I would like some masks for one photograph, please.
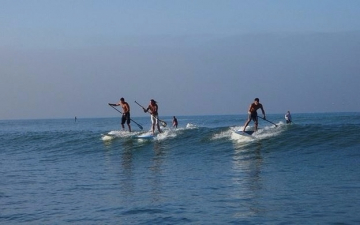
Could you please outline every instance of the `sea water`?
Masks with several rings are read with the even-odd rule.
[[[144,131],[132,122],[133,133],[120,131],[120,118],[72,119],[30,120],[0,120],[0,224],[7,224],[360,224],[360,113],[326,113],[322,114],[293,114],[293,124],[287,126],[282,115],[268,115],[267,119],[277,126],[259,118],[259,130],[253,138],[233,137],[231,131],[241,129],[247,115],[211,116],[178,116],[179,128],[171,128],[171,117],[162,117],[168,124],[158,136],[150,140],[139,140],[133,137],[150,130],[150,121],[148,117],[131,118],[143,126]]]

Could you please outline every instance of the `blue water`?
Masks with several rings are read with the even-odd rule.
[[[12,120],[0,121],[0,224],[7,224],[360,224],[360,113],[331,113],[325,114],[293,114],[294,125],[285,125],[283,115],[268,115],[267,119],[279,126],[260,119],[259,131],[251,138],[233,136],[232,130],[240,129],[245,121],[245,115],[219,116],[178,116],[179,129],[171,129],[171,117],[162,117],[169,124],[155,139],[145,141],[132,138],[150,129],[149,117],[132,118],[146,129],[142,131],[132,122],[133,134],[119,131],[119,118],[78,119],[36,120]]]

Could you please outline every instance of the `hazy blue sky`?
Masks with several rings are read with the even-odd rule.
[[[146,116],[134,102],[136,100],[146,106],[152,98],[158,101],[161,115],[245,114],[254,97],[259,97],[267,113],[285,113],[288,109],[294,113],[319,112],[360,111],[360,73],[360,1],[340,0],[263,0],[223,0],[219,1],[203,0],[144,0],[140,1],[102,0],[95,1],[87,0],[0,0],[0,98],[1,104],[0,119],[57,118],[119,116],[106,103],[118,101],[123,96],[130,104],[133,116]]]

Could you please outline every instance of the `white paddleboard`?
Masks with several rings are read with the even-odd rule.
[[[136,136],[135,137],[135,138],[140,139],[153,139],[155,136],[151,133],[146,133]]]
[[[135,134],[127,131],[111,131],[106,134],[101,134],[102,136],[102,140],[110,140],[116,138],[130,138]]]
[[[237,138],[242,137],[255,138],[255,137],[251,135],[255,132],[253,131],[245,131],[245,132],[241,130],[236,130],[238,131],[233,131],[232,134],[233,137]]]

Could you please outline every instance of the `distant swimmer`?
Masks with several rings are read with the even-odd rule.
[[[173,127],[177,128],[178,124],[177,118],[174,116],[173,117]]]
[[[251,120],[253,120],[255,123],[255,130],[253,131],[257,131],[258,125],[258,119],[257,110],[260,109],[261,109],[263,115],[263,119],[266,120],[265,112],[263,108],[263,105],[259,103],[259,98],[255,98],[253,103],[250,106],[248,112],[248,118],[244,125],[243,132],[245,132],[246,127],[247,127]]]
[[[127,103],[123,97],[122,99],[121,97],[120,102],[116,103],[117,104],[107,103],[111,106],[121,106],[123,110],[122,114],[121,123],[122,128],[125,129],[124,125],[126,121],[129,129],[129,132],[131,132],[130,120],[130,107],[128,103]]]
[[[77,121],[77,117],[75,115],[75,123]]]
[[[292,118],[290,112],[291,111],[287,111],[287,113],[285,115],[285,119],[287,124],[290,123],[292,123]]]

